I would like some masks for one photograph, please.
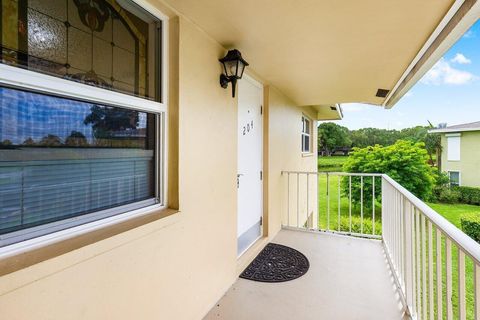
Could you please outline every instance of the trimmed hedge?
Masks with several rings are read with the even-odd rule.
[[[459,201],[462,203],[476,205],[480,205],[480,188],[468,187],[462,186],[458,186],[460,187],[455,187],[455,190],[459,192]]]
[[[454,188],[450,188],[445,186],[440,186],[442,187],[436,187],[434,190],[434,195],[433,199],[442,203],[449,203],[449,204],[461,202],[461,196],[460,191]]]
[[[480,243],[480,213],[469,213],[461,216],[461,226],[463,231],[472,238],[476,241]]]

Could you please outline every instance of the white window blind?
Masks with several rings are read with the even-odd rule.
[[[459,136],[447,136],[447,151],[448,161],[460,161],[460,149],[461,137]]]

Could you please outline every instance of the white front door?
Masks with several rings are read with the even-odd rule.
[[[238,86],[238,165],[237,180],[238,198],[237,251],[239,256],[249,248],[256,240],[262,236],[263,192],[263,118],[262,114],[263,94],[263,86],[259,83],[249,77],[244,75],[243,79],[239,81]]]

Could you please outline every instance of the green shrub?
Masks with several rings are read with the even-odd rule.
[[[443,186],[441,187],[436,187],[434,191],[435,196],[436,200],[442,203],[457,203],[460,201],[461,195],[459,191],[453,188]]]
[[[459,193],[460,197],[459,201],[462,203],[476,205],[480,205],[480,188],[468,187],[458,186],[460,187],[455,187],[454,189]]]
[[[480,243],[480,213],[469,213],[461,216],[461,226],[463,231],[473,239],[478,242]]]
[[[344,171],[352,173],[382,173],[387,174],[418,197],[424,200],[429,199],[437,179],[436,170],[428,165],[428,156],[424,143],[416,143],[408,141],[399,140],[395,144],[384,147],[377,145],[360,149],[361,148],[354,148],[344,165]],[[352,177],[352,201],[356,204],[360,203],[361,194],[360,189],[361,177]],[[372,195],[372,178],[363,178],[364,195]],[[377,178],[375,185],[375,194],[378,201],[381,199],[381,181]],[[345,194],[349,194],[349,182],[347,177],[342,180],[342,189]],[[367,206],[373,202],[368,200],[365,204]]]
[[[352,216],[352,226],[351,233],[362,233],[361,224],[362,219],[358,216]],[[363,234],[372,234],[372,219],[369,217],[363,217]],[[350,232],[349,224],[350,226],[350,221],[348,216],[342,216],[340,220],[340,230],[346,232]],[[381,235],[382,231],[382,225],[380,220],[376,217],[375,226],[375,235]],[[337,230],[338,225],[338,221],[336,219],[333,221],[331,221],[331,227]]]

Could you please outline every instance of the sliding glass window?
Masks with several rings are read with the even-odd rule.
[[[163,138],[165,106],[162,102],[161,77],[162,63],[161,59],[162,21],[129,0],[1,0],[0,29],[0,104],[0,247],[13,243],[156,204],[163,204],[162,171],[164,167],[162,152],[165,148]],[[36,89],[39,84],[35,74],[40,74],[47,81],[58,81],[58,88],[66,88],[65,92]],[[15,82],[15,70],[29,70],[18,74],[26,77],[26,83]]]

